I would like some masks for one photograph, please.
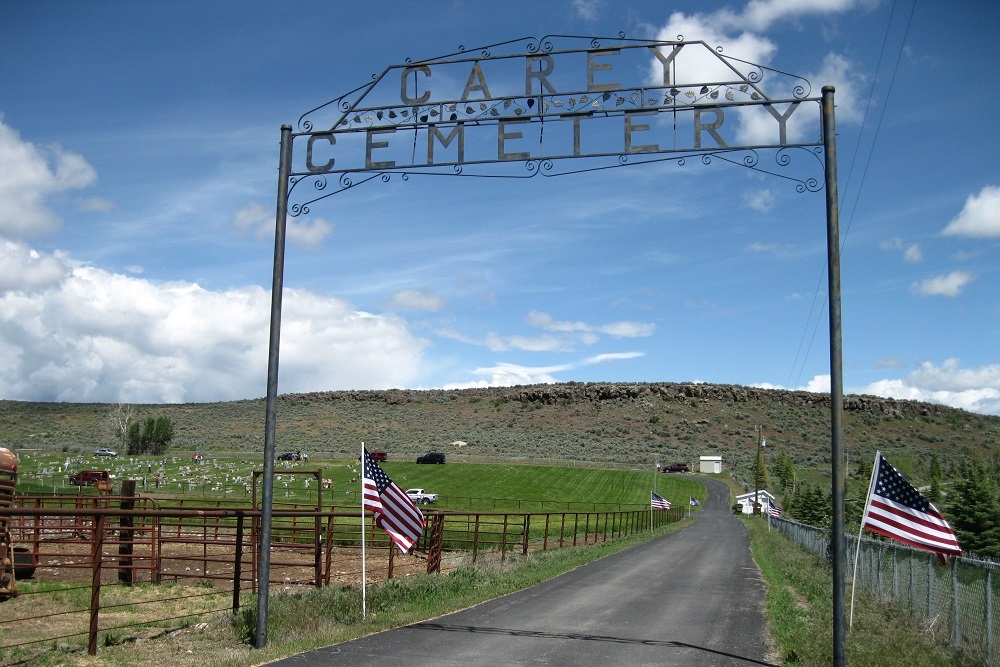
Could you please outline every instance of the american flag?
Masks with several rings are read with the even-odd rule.
[[[768,511],[771,517],[780,517],[782,509],[778,506],[771,504],[770,503]]]
[[[699,506],[702,504],[696,498],[692,497],[690,497],[689,504],[691,506]]]
[[[668,510],[671,509],[671,504],[670,502],[654,492],[651,492],[651,503],[653,509],[664,509]]]
[[[363,508],[373,511],[375,523],[386,531],[391,540],[396,544],[403,553],[408,552],[423,532],[426,523],[421,512],[402,490],[387,475],[365,450],[363,466]]]
[[[954,533],[937,508],[932,504],[895,469],[879,452],[876,458],[876,470],[862,520],[862,527],[914,547],[937,553],[943,561],[947,555],[961,556],[962,551]]]

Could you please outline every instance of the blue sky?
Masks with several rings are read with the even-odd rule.
[[[571,1],[527,2],[35,2],[0,2],[0,398],[48,401],[198,402],[259,397],[265,393],[279,126],[365,83],[388,66],[510,40],[554,34],[702,40],[729,55],[805,77],[814,88],[836,85],[842,248],[844,390],[929,401],[1000,415],[1000,165],[997,161],[1000,45],[990,32],[1000,21],[996,4],[826,0],[726,2]],[[829,389],[824,192],[799,193],[790,181],[718,161],[630,167],[556,178],[504,179],[422,177],[367,183],[323,200],[289,222],[279,392],[388,388],[444,388],[548,382],[707,382],[822,391]]]

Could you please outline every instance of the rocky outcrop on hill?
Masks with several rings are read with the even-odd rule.
[[[768,402],[790,407],[830,407],[830,394],[799,391],[698,383],[570,383],[450,390],[352,390],[283,395],[281,399],[290,403],[306,401],[374,401],[398,406],[413,402],[436,402],[459,399],[499,400],[550,405],[561,404],[618,402],[623,403],[655,399],[680,402],[693,401],[716,401],[724,403]],[[955,409],[934,404],[862,395],[849,395],[844,398],[845,412],[864,413],[893,418],[908,418],[933,415]]]

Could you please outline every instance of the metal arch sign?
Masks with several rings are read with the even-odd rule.
[[[830,327],[833,591],[833,665],[846,665],[845,581],[843,399],[839,227],[833,88],[824,86],[821,97],[811,97],[811,85],[804,78],[727,56],[702,41],[649,41],[615,38],[553,36],[515,40],[426,60],[390,66],[367,83],[300,116],[296,127],[282,125],[276,219],[267,390],[255,648],[266,646],[280,327],[286,218],[309,213],[310,204],[370,180],[417,174],[517,178],[558,175],[666,161],[682,165],[690,158],[709,164],[715,158],[791,180],[799,192],[826,190],[829,323]],[[797,150],[809,156],[811,166],[821,166],[824,178],[791,176],[784,172]],[[765,169],[758,154],[764,150],[775,153],[774,165]],[[770,95],[761,87],[765,77],[775,82]]]
[[[791,149],[815,150],[816,166],[822,135],[819,111],[820,98],[810,97],[811,87],[803,78],[730,57],[700,41],[646,41],[617,38],[546,37],[541,39],[527,38],[425,60],[389,66],[368,83],[302,115],[292,136],[291,186],[310,178],[320,195],[288,207],[293,216],[308,210],[308,204],[379,175],[420,174],[506,177],[554,176],[580,171],[668,160],[683,162],[686,156],[718,156],[760,170],[758,151],[766,149],[785,151],[772,169],[762,169],[794,181],[799,190],[820,190],[820,178],[793,178],[776,170],[789,164]],[[761,85],[766,76],[777,94],[768,95]],[[326,175],[340,174],[336,187],[329,187]],[[585,167],[579,168],[577,158],[587,158]],[[583,40],[585,48],[572,48]]]

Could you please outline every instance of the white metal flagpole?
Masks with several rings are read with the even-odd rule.
[[[860,543],[864,525],[868,512],[875,484],[877,471],[881,457],[880,451],[877,451],[875,462],[872,472],[869,489],[858,535],[852,580],[852,589],[849,622],[848,626],[850,629],[853,625],[853,615],[857,568],[859,557]]]
[[[364,459],[365,449],[363,441],[361,444],[361,453],[360,458],[362,471],[359,476],[361,479],[361,506],[360,515],[361,521],[362,565],[361,569],[362,577],[362,617],[366,619],[366,550],[365,527],[364,482]]]
[[[653,494],[657,493],[656,492],[656,484],[657,480],[656,473],[658,472],[660,465],[657,461],[654,469],[653,480]],[[650,528],[652,532],[654,526],[653,519],[654,515],[652,503],[652,497],[651,495],[650,508]]]

